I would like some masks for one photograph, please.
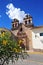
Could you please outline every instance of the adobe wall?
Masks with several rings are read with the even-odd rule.
[[[23,25],[23,28],[27,36],[27,47],[30,49],[28,50],[32,50],[33,49],[32,44],[32,30],[28,28]]]
[[[27,27],[26,27],[23,25],[22,24],[23,29],[27,36],[27,39],[26,46],[28,50],[32,50],[33,49],[32,44],[32,30]],[[18,30],[15,30],[11,32],[16,36],[17,36],[17,34]]]

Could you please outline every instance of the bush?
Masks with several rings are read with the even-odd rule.
[[[17,59],[21,56],[19,56],[20,54],[23,58],[23,56],[22,52],[23,54],[22,49],[20,46],[21,45],[18,45],[17,41],[16,41],[12,39],[11,38],[11,34],[8,32],[4,32],[0,34],[0,65],[4,65],[5,63],[8,64],[11,59],[12,61],[12,62],[16,60],[19,60]]]

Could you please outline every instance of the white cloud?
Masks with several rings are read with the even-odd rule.
[[[10,19],[12,19],[16,18],[21,22],[22,22],[24,17],[25,17],[26,14],[23,10],[22,12],[20,8],[13,7],[15,6],[11,3],[6,6],[7,8],[6,14],[8,15]]]

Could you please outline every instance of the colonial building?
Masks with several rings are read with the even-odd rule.
[[[28,15],[27,14],[23,20],[23,23],[19,23],[19,20],[15,19],[12,21],[12,27],[10,31],[12,33],[13,39],[22,40],[24,42],[22,42],[26,49],[26,50],[30,51],[28,50],[37,51],[43,51],[43,26],[41,26],[35,27],[32,21],[32,16]]]
[[[14,19],[12,23],[12,27],[11,31],[13,34],[14,35],[18,38],[16,39],[23,40],[23,43],[27,50],[31,50],[35,51],[33,50],[38,51],[43,51],[43,26],[41,26],[35,27],[32,21],[32,16],[28,15],[27,14],[23,20],[23,23],[19,23],[19,20],[15,19]]]

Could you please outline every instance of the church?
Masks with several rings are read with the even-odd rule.
[[[32,16],[28,15],[27,14],[23,20],[23,23],[19,23],[19,20],[15,19],[14,19],[12,23],[12,27],[11,31],[13,34],[14,35],[18,38],[16,39],[18,39],[21,40],[19,39],[23,40],[23,44],[25,45],[27,51],[28,50],[39,51],[43,51],[43,26],[37,26],[39,27],[35,26],[34,25],[32,21]]]
[[[17,37],[18,40],[22,40],[24,45],[26,49],[26,50],[31,51],[41,51],[42,53],[43,49],[43,26],[34,26],[32,18],[32,16],[28,15],[27,14],[23,20],[23,23],[19,23],[19,22],[20,21],[15,18],[12,22],[12,27],[10,31],[12,33],[13,39],[15,38],[16,39]]]

